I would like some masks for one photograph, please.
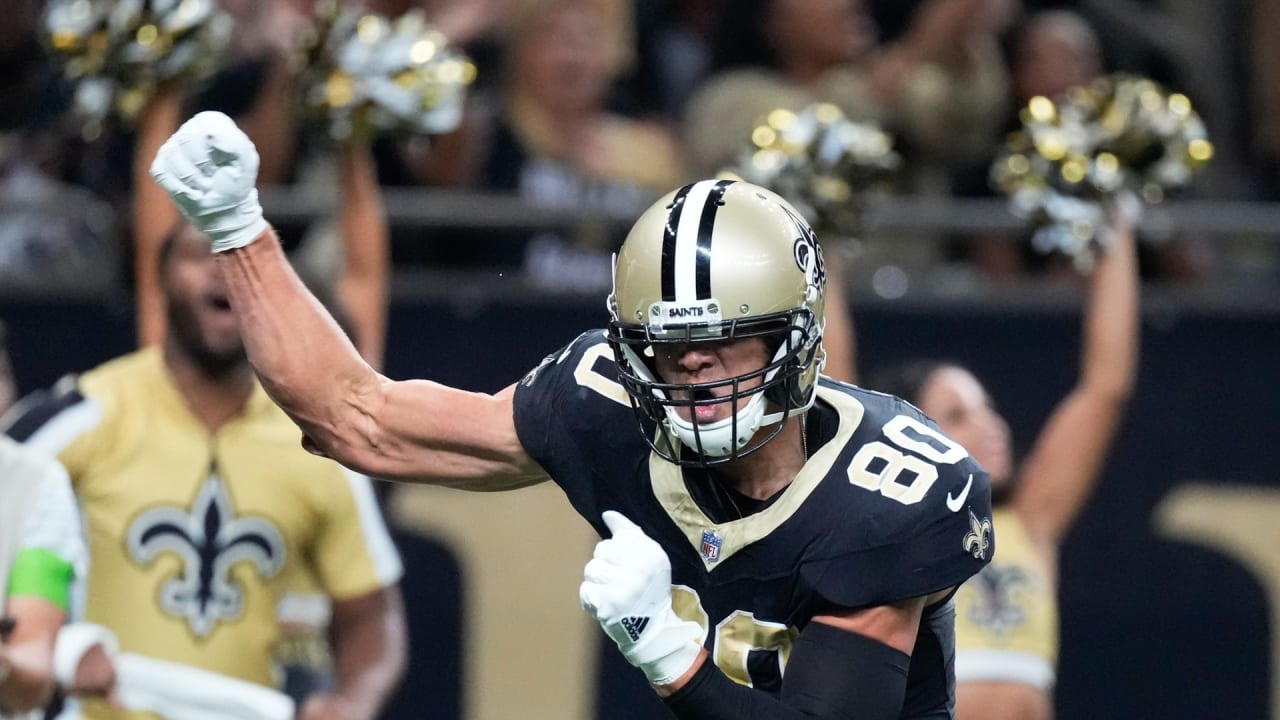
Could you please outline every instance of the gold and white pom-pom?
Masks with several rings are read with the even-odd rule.
[[[50,0],[44,15],[45,39],[54,56],[63,62],[64,73],[74,86],[73,113],[81,121],[83,134],[91,139],[100,134],[104,125],[112,121],[133,122],[161,83],[172,81],[190,83],[212,76],[221,63],[231,35],[232,21],[214,0]]]
[[[475,79],[476,68],[462,52],[450,47],[445,36],[426,22],[422,11],[414,10],[394,20],[341,7],[335,2],[319,13],[320,19],[303,48],[302,101],[308,115],[324,124],[329,135],[335,139],[367,138],[390,131],[426,135],[450,132],[460,121],[466,89]]]
[[[853,239],[862,233],[867,198],[872,194],[887,192],[896,176],[901,157],[893,150],[893,138],[874,123],[852,121],[835,105],[820,102],[797,112],[781,108],[773,110],[754,128],[737,164],[723,171],[723,175],[738,177],[773,190],[797,207],[821,237]]]
[[[1105,206],[1122,193],[1134,193],[1146,203],[1159,203],[1172,190],[1184,187],[1212,157],[1214,150],[1201,120],[1184,94],[1169,92],[1150,79],[1120,74],[1104,77],[1086,86],[1074,88],[1060,98],[1034,97],[1021,112],[1022,129],[1012,134],[991,168],[991,182],[1009,198],[1012,212],[1033,222],[1037,229],[1032,243],[1040,252],[1063,252],[1071,256],[1079,268],[1086,271],[1107,244]]]

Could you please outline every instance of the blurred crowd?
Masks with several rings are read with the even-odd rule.
[[[891,132],[906,167],[896,191],[910,196],[997,197],[988,180],[990,164],[1029,98],[1059,92],[1117,70],[1147,76],[1192,98],[1218,148],[1214,161],[1188,194],[1205,199],[1274,200],[1280,193],[1274,78],[1280,67],[1269,39],[1280,28],[1266,0],[1199,3],[1188,0],[428,0],[363,0],[366,10],[394,18],[416,7],[476,64],[459,128],[441,136],[384,135],[372,145],[381,186],[504,192],[549,209],[633,215],[666,190],[725,167],[767,111],[831,101],[853,119],[875,121]],[[83,277],[84,271],[115,266],[125,287],[130,286],[133,216],[131,166],[137,128],[117,123],[90,137],[68,115],[71,91],[42,31],[43,0],[13,0],[0,31],[0,213],[0,283],[20,284]],[[221,0],[237,25],[218,74],[199,87],[183,87],[184,111],[220,109],[237,118],[262,151],[261,182],[332,191],[338,163],[332,140],[297,111],[298,39],[313,21],[316,0]],[[400,227],[392,220],[391,251],[394,264],[516,271],[539,288],[597,291],[609,281],[609,254],[620,240],[613,229],[586,226],[520,231],[443,230]],[[1053,272],[1060,266],[1021,240],[977,234],[933,239],[921,262],[954,264],[979,278],[1002,280]],[[1143,249],[1143,276],[1178,282],[1201,282],[1229,264],[1214,239],[1175,233]],[[290,247],[302,245],[309,232],[281,223]]]

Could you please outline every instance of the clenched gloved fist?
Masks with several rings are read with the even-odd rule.
[[[150,170],[157,183],[165,189],[181,212],[193,226],[211,239],[216,253],[248,245],[267,228],[255,188],[259,157],[252,142],[228,116],[218,112],[201,112],[184,123],[160,148]]]
[[[643,671],[653,685],[672,684],[692,667],[699,654],[704,633],[698,624],[682,620],[674,613],[671,603],[671,564],[662,548],[626,517],[616,511],[606,511],[602,516],[613,537],[597,543],[593,556],[584,569],[584,580],[580,588],[580,599],[584,608],[598,621],[629,662]]]

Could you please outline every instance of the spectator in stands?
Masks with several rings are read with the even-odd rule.
[[[979,380],[962,367],[946,361],[918,360],[878,373],[871,386],[914,403],[980,462],[991,475],[994,529],[998,546],[994,561],[962,586],[956,595],[956,719],[965,720],[986,718],[1051,719],[1058,649],[1057,558],[1062,541],[1095,488],[1135,384],[1139,338],[1139,287],[1133,229],[1139,207],[1135,199],[1111,209],[1112,246],[1093,271],[1083,324],[1083,345],[1079,380],[1055,408],[1024,459],[1016,466],[1012,462],[1010,430]]]
[[[477,186],[516,194],[535,204],[549,208],[627,214],[638,212],[662,192],[685,178],[674,136],[659,124],[626,118],[609,111],[606,104],[623,55],[619,33],[608,25],[609,16],[597,0],[528,0],[519,4],[512,20],[507,49],[501,107],[492,122],[485,141],[474,151],[479,159]],[[619,238],[607,237],[575,242],[554,233],[532,237],[523,248],[525,270],[532,281],[542,286],[596,289],[609,281],[609,255]]]
[[[1032,15],[1016,27],[1010,36],[1011,110],[1006,119],[1004,131],[1011,132],[1020,128],[1018,113],[1034,96],[1057,97],[1070,88],[1087,84],[1103,72],[1104,62],[1099,39],[1091,26],[1080,14],[1067,10],[1051,10]],[[1007,237],[979,235],[965,239],[961,258],[973,263],[986,278],[1000,280],[1020,277],[1030,270],[1053,264],[1061,270],[1072,272],[1064,258],[1047,258],[1031,249],[1029,242],[1016,242]],[[956,174],[955,191],[957,195],[981,197],[994,195],[988,179],[992,156],[988,156]]]
[[[656,0],[649,2],[636,2],[633,7],[636,54],[636,65],[622,82],[622,100],[626,109],[677,124],[683,116],[687,102],[712,69],[712,37],[723,0]]]
[[[59,122],[69,103],[59,73],[60,69],[42,42],[41,11],[45,3],[34,0],[16,0],[5,5],[5,19],[0,25],[0,104],[0,286],[8,288],[47,288],[59,283],[81,288],[91,285],[102,286],[114,279],[115,220],[103,198],[101,184],[94,182],[96,156],[84,151],[85,142]]]
[[[1070,10],[1057,9],[1038,12],[1025,18],[1011,31],[1008,44],[1011,74],[1009,112],[1005,120],[1004,133],[1013,132],[1022,126],[1018,113],[1034,96],[1059,97],[1070,88],[1086,85],[1107,72],[1107,61],[1098,34],[1085,16]],[[963,238],[953,253],[956,259],[971,263],[986,280],[1011,280],[1046,272],[1073,276],[1075,272],[1068,258],[1060,255],[1046,255],[1032,249],[1028,233],[1020,237],[978,234]],[[1143,276],[1190,278],[1202,274],[1206,257],[1202,249],[1186,240],[1175,239],[1158,248],[1139,247],[1139,255]],[[992,154],[954,173],[953,193],[962,197],[989,197],[995,194],[989,179]]]
[[[930,192],[945,183],[945,166],[988,151],[995,126],[1003,116],[1007,77],[996,39],[1009,20],[1014,3],[1004,0],[932,0],[918,8],[906,33],[891,43],[880,43],[876,27],[862,0],[743,0],[722,4],[722,21],[716,45],[716,71],[689,102],[683,135],[697,173],[710,175],[737,161],[753,130],[768,112],[780,107],[797,111],[816,101],[834,102],[850,119],[877,121],[895,135],[895,144],[907,161],[904,185],[917,192]],[[828,253],[832,302],[828,306],[828,373],[840,380],[857,381],[851,325],[844,299],[846,271],[838,249]]]
[[[768,111],[781,107],[797,110],[816,101],[835,102],[850,118],[878,121],[894,133],[914,172],[919,172],[930,163],[948,163],[986,151],[1004,113],[1008,77],[998,49],[998,37],[1012,17],[1010,0],[934,0],[920,7],[906,33],[892,44],[880,44],[874,23],[860,0],[743,0],[725,4],[717,48],[716,71],[689,103],[684,135],[698,174],[713,173],[732,162],[753,127]]]

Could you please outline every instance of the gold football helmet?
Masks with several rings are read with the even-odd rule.
[[[608,338],[643,434],[657,453],[681,465],[710,465],[738,458],[757,449],[781,432],[785,419],[806,411],[814,401],[817,378],[825,358],[822,348],[825,272],[820,248],[809,225],[788,202],[771,191],[743,181],[705,180],[682,187],[655,202],[634,224],[615,260]],[[759,370],[715,382],[671,385],[658,377],[654,363],[656,344],[725,340],[761,336],[773,352],[771,360]],[[693,407],[730,402],[738,411],[712,424],[683,419],[676,409],[685,406],[694,419]],[[757,387],[744,387],[759,379]]]

